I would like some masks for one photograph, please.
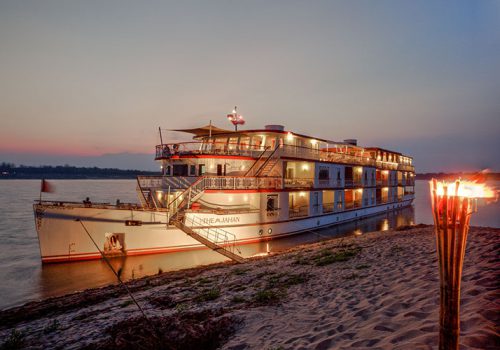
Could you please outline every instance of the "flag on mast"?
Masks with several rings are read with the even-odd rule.
[[[53,184],[49,183],[47,180],[43,179],[42,180],[41,184],[41,188],[40,192],[51,193],[55,192],[54,191],[54,187]]]

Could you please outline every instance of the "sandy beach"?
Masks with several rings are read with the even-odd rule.
[[[63,349],[157,348],[172,349],[195,348],[251,349],[436,349],[438,339],[439,283],[433,226],[418,225],[397,231],[376,232],[297,247],[276,255],[252,259],[244,264],[226,263],[155,275],[126,283],[149,318],[144,318],[121,286],[115,285],[36,302],[0,312],[0,336],[2,348],[12,348]],[[461,349],[500,349],[499,324],[499,265],[500,229],[472,227],[469,234],[462,283],[461,324]]]

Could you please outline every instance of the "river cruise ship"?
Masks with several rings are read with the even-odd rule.
[[[84,202],[36,201],[34,205],[35,220],[43,262],[58,262],[101,258],[105,256],[135,255],[210,248],[236,261],[244,261],[237,249],[238,245],[263,241],[360,219],[383,212],[411,205],[414,198],[414,169],[411,157],[397,152],[375,147],[361,147],[352,139],[339,142],[312,137],[289,131],[279,125],[267,125],[264,129],[231,131],[209,126],[192,129],[176,130],[193,134],[193,142],[175,143],[162,143],[156,146],[155,158],[161,168],[159,176],[138,176],[137,181],[138,204],[119,203],[115,204]]]

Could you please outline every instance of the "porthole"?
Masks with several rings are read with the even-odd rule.
[[[317,221],[317,226],[321,225],[320,224],[320,220]]]
[[[271,234],[272,232],[272,228],[269,228],[267,232],[269,233],[267,234]]]
[[[259,231],[259,235],[262,235],[264,231],[265,230],[261,229]]]

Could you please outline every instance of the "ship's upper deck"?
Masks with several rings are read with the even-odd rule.
[[[192,142],[170,143],[164,143],[156,146],[156,160],[185,158],[186,157],[211,156],[225,156],[257,158],[261,155],[263,151],[279,148],[281,158],[301,159],[376,167],[386,169],[409,171],[413,172],[412,158],[401,153],[380,148],[371,147],[367,148],[357,146],[356,140],[348,140],[340,142],[317,138],[284,130],[282,126],[271,125],[265,129],[230,131],[217,128],[204,127],[195,129],[177,130],[191,133],[195,135]]]

